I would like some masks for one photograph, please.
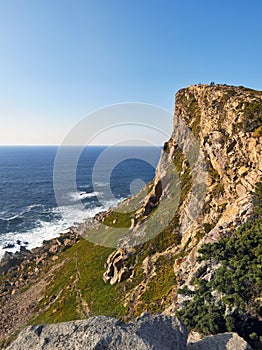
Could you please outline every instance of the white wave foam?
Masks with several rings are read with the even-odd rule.
[[[108,183],[104,182],[95,182],[94,185],[98,187],[104,187],[110,185]]]
[[[43,240],[48,240],[57,237],[61,233],[67,231],[69,227],[70,227],[83,222],[87,218],[93,217],[100,212],[108,209],[115,206],[124,198],[107,201],[106,206],[96,207],[86,209],[83,207],[80,211],[78,206],[66,206],[61,208],[57,207],[52,209],[52,213],[58,214],[61,212],[66,213],[66,221],[63,217],[59,219],[54,219],[48,222],[37,220],[35,228],[29,231],[23,232],[11,232],[0,235],[0,259],[5,253],[5,251],[9,251],[14,252],[20,249],[20,246],[15,242],[19,241],[24,242],[28,242],[27,249],[31,249],[38,246],[41,246]],[[13,244],[16,246],[14,248],[2,249],[9,244]]]
[[[85,192],[74,192],[69,194],[70,198],[74,201],[78,201],[86,198],[90,198],[95,197],[99,195],[99,192],[93,192],[89,193]]]

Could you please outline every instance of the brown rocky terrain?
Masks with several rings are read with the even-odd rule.
[[[152,189],[145,199],[144,204],[136,213],[132,230],[138,236],[148,229],[148,222],[140,219],[150,214],[149,205],[153,197],[156,202],[150,206],[161,207],[156,222],[165,220],[165,214],[168,218],[166,226],[170,226],[171,235],[177,235],[182,238],[180,244],[168,245],[164,251],[151,254],[143,261],[144,269],[147,273],[145,278],[134,292],[138,303],[140,293],[136,293],[141,287],[141,294],[155,273],[154,267],[159,257],[180,256],[174,260],[174,271],[177,281],[177,288],[184,286],[194,289],[193,282],[198,277],[209,279],[216,266],[210,266],[205,263],[197,263],[196,258],[199,247],[205,243],[216,241],[225,236],[230,236],[240,224],[247,222],[253,214],[253,208],[251,196],[262,174],[261,127],[262,93],[241,87],[221,86],[195,85],[177,92],[174,115],[174,130],[170,139],[164,146],[154,181]],[[183,297],[176,294],[171,304],[167,306],[164,312],[172,315],[183,302]],[[180,192],[176,193],[177,182],[172,187],[169,173],[173,168],[173,163],[180,179]],[[114,260],[117,254],[113,253],[108,269],[115,264]],[[110,279],[107,273],[107,279],[117,282],[118,278],[114,273]],[[169,198],[179,203],[177,208],[165,198]],[[190,153],[193,149],[197,154],[196,159]],[[115,274],[123,273],[119,267]],[[202,185],[201,190],[196,190],[198,185]],[[175,218],[176,224],[171,223]],[[161,208],[162,200],[165,204]],[[158,189],[162,183],[161,191]],[[121,249],[118,254],[123,254]]]

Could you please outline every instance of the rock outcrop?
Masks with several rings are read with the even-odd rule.
[[[20,333],[16,340],[8,347],[8,350],[23,350],[27,349],[38,350],[70,349],[87,350],[103,349],[112,350],[147,350],[151,349],[158,350],[186,350],[187,332],[186,328],[181,321],[176,318],[159,315],[153,316],[145,315],[133,323],[124,324],[113,318],[102,316],[93,317],[86,320],[48,325],[31,326]]]
[[[185,326],[178,318],[161,315],[151,316],[147,314],[137,319],[134,323],[124,324],[114,318],[102,316],[92,317],[86,320],[66,322],[57,324],[33,326],[29,327],[20,333],[17,338],[6,350],[24,350],[28,349],[37,350],[49,350],[60,349],[96,350],[100,349],[115,350],[195,350],[250,350],[251,348],[244,340],[235,333],[225,333],[207,337],[195,343],[187,343],[187,331]]]
[[[110,281],[110,284],[120,283],[131,277],[131,276],[133,272],[133,267],[128,266],[130,267],[125,266],[125,263],[128,259],[130,255],[134,253],[134,249],[120,249],[110,254],[105,265],[106,270],[103,276],[103,280],[106,282]]]
[[[240,337],[235,333],[221,333],[223,334],[218,334],[213,336],[209,336],[197,342],[193,343],[189,343],[187,346],[187,350],[242,350],[250,350],[252,349],[250,345],[243,339]]]

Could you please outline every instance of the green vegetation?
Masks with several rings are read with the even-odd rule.
[[[156,271],[156,275],[152,278],[147,286],[146,291],[142,294],[140,308],[144,308],[137,311],[137,317],[143,311],[148,311],[154,313],[163,311],[167,304],[172,302],[172,293],[173,289],[176,284],[176,280],[173,267],[174,263],[174,258],[171,254],[159,257],[155,265]]]
[[[127,235],[129,229],[131,225],[131,221],[135,214],[136,210],[140,209],[144,204],[144,200],[148,193],[152,190],[153,186],[153,181],[151,181],[136,195],[125,200],[118,205],[117,208],[107,214],[104,218],[102,222],[99,226],[92,229],[86,231],[83,236],[88,240],[102,246],[112,247],[112,248],[116,247],[120,239]]]
[[[169,144],[169,142],[165,142],[162,149],[163,149],[164,152],[169,153],[170,149]]]
[[[255,192],[253,196],[254,212],[255,218],[260,218],[258,217],[262,216],[262,182],[258,182],[260,183],[257,183]]]
[[[259,183],[254,196],[255,210],[255,216],[254,220],[240,227],[231,237],[225,238],[216,243],[204,245],[200,250],[200,260],[207,260],[215,264],[219,262],[220,266],[216,271],[213,278],[209,282],[200,279],[198,282],[198,288],[193,294],[192,300],[185,302],[184,308],[178,312],[179,315],[190,329],[195,329],[199,332],[205,335],[228,331],[233,331],[237,332],[255,346],[258,350],[262,345],[258,338],[262,341],[261,321],[258,319],[262,317],[262,218],[262,183]],[[188,295],[187,291],[181,289],[181,293]]]
[[[168,257],[168,265],[161,256],[157,264],[157,276],[150,281],[148,293],[141,297],[141,302],[137,305],[128,304],[128,308],[124,307],[125,296],[140,284],[145,277],[142,265],[144,258],[163,251],[168,247],[180,245],[181,237],[175,228],[179,227],[179,216],[169,213],[171,219],[162,232],[136,248],[136,253],[128,258],[126,266],[135,266],[134,274],[131,280],[127,280],[119,284],[111,285],[103,281],[102,276],[105,270],[104,264],[108,256],[114,249],[96,245],[82,238],[80,242],[63,252],[56,262],[57,268],[45,290],[44,297],[40,302],[38,315],[30,322],[34,324],[45,323],[52,323],[84,318],[88,315],[97,315],[101,314],[113,316],[123,320],[128,320],[148,309],[155,312],[161,311],[163,307],[160,300],[169,300],[172,287],[175,283],[172,257]],[[112,212],[106,218],[106,225],[101,224],[98,230],[94,230],[93,234],[102,236],[101,240],[112,239],[113,235],[117,235],[118,230],[115,226],[123,223],[128,222],[128,214],[124,213]],[[154,293],[155,288],[158,292]]]
[[[195,136],[199,138],[199,133],[201,129],[200,124],[201,116],[201,112],[199,107],[197,101],[192,101],[189,106],[189,110],[190,114],[194,119],[193,123],[191,125],[192,131],[194,135]]]
[[[260,91],[249,88],[243,86],[239,86],[240,89],[244,91],[248,92],[248,94],[252,96],[253,95],[255,96],[259,94],[262,95],[262,91]]]
[[[253,132],[253,136],[256,137],[261,137],[262,135],[262,125],[261,125]]]
[[[212,193],[213,195],[222,197],[225,191],[224,187],[222,182],[217,182],[213,188]]]
[[[188,95],[188,94],[183,93],[185,89],[181,89],[183,90],[180,90],[181,95],[180,98],[180,102],[182,105],[184,109],[185,115],[187,115],[189,119],[190,126],[195,137],[199,138],[200,125],[201,115],[201,111],[197,101],[192,93]]]
[[[113,249],[97,246],[83,239],[78,243],[62,253],[57,264],[61,263],[61,266],[55,271],[50,284],[46,288],[44,297],[40,303],[40,313],[37,318],[32,321],[32,323],[52,323],[72,320],[86,317],[86,312],[82,305],[84,300],[90,308],[91,315],[97,314],[114,315],[120,317],[124,315],[124,309],[121,304],[120,297],[109,284],[105,284],[102,279],[102,275],[104,271],[104,263]],[[108,299],[115,307],[108,308]]]
[[[131,220],[134,214],[134,212],[127,213],[123,213],[114,211],[112,213],[103,220],[103,224],[109,226],[119,228],[129,228],[131,225]]]
[[[235,89],[229,88],[230,89],[226,89],[223,94],[221,98],[220,97],[220,102],[222,105],[223,108],[224,106],[224,105],[231,97],[236,95],[237,93]]]
[[[203,223],[203,226],[206,233],[210,232],[214,227],[215,225],[212,223]]]
[[[245,105],[244,116],[244,120],[243,124],[244,130],[248,132],[252,132],[256,131],[257,133],[258,128],[262,126],[262,105],[261,100],[255,100],[252,102],[248,103]]]
[[[195,236],[196,241],[199,242],[205,235],[206,231],[198,231]]]
[[[181,240],[181,237],[179,233],[175,233],[174,230],[179,227],[179,218],[176,214],[174,216],[169,223],[163,230],[163,231],[149,241],[149,246],[153,247],[153,250],[149,253],[151,254],[157,252],[161,252],[174,245],[176,246],[180,244]],[[148,243],[146,243],[145,246],[148,246]]]
[[[99,246],[82,239],[78,243],[62,253],[59,259],[56,263],[59,268],[55,271],[49,284],[46,288],[44,298],[40,301],[39,310],[36,317],[31,322],[32,324],[61,322],[84,318],[88,315],[97,315],[101,314],[115,317],[119,319],[126,320],[130,319],[146,310],[154,312],[159,312],[164,308],[162,300],[169,301],[172,288],[176,284],[173,268],[173,261],[172,256],[160,257],[157,263],[157,275],[149,282],[149,286],[145,294],[142,294],[141,302],[134,308],[128,309],[123,306],[125,296],[143,280],[145,276],[142,266],[143,260],[157,251],[162,251],[172,244],[179,245],[181,238],[179,235],[174,233],[172,227],[178,224],[176,216],[170,226],[158,235],[142,245],[138,247],[135,255],[131,255],[126,266],[135,265],[134,275],[132,279],[125,281],[120,284],[111,285],[103,281],[102,276],[105,270],[104,264],[113,249]]]
[[[185,156],[181,149],[177,148],[174,152],[174,164],[178,173],[180,174],[182,171],[182,166],[185,159]]]
[[[223,128],[223,124],[225,120],[226,116],[225,105],[231,98],[237,94],[237,92],[235,89],[229,88],[225,88],[223,92],[223,95],[218,98],[217,99],[212,101],[212,107],[215,109],[215,113],[219,115],[218,121],[217,121],[219,130],[220,129]],[[220,89],[219,87],[218,90]]]

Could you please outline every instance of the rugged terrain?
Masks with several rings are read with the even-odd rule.
[[[124,324],[113,318],[102,316],[91,317],[82,321],[74,321],[48,325],[32,326],[21,332],[15,341],[7,348],[10,350],[18,350],[33,349],[37,350],[70,349],[89,349],[128,350],[126,349],[149,350],[205,350],[209,349],[224,350],[248,350],[252,348],[240,337],[235,333],[226,333],[204,338],[200,341],[187,344],[187,330],[184,324],[180,320],[175,317],[160,315],[153,316],[146,314],[134,321],[128,324]]]
[[[255,218],[253,194],[262,174],[261,142],[262,138],[262,93],[242,87],[195,85],[179,91],[176,95],[174,118],[174,129],[170,139],[164,146],[154,180],[137,195],[124,201],[119,207],[97,216],[94,221],[81,227],[81,237],[75,232],[67,242],[53,241],[47,245],[46,251],[13,260],[6,256],[7,264],[2,267],[1,285],[2,323],[1,340],[3,344],[21,328],[27,324],[51,323],[85,318],[89,316],[102,314],[119,318],[125,321],[131,320],[145,312],[175,315],[190,297],[178,291],[186,288],[193,293],[201,280],[210,281],[221,264],[213,259],[198,261],[198,251],[203,244],[215,242],[233,237],[238,227]]]

